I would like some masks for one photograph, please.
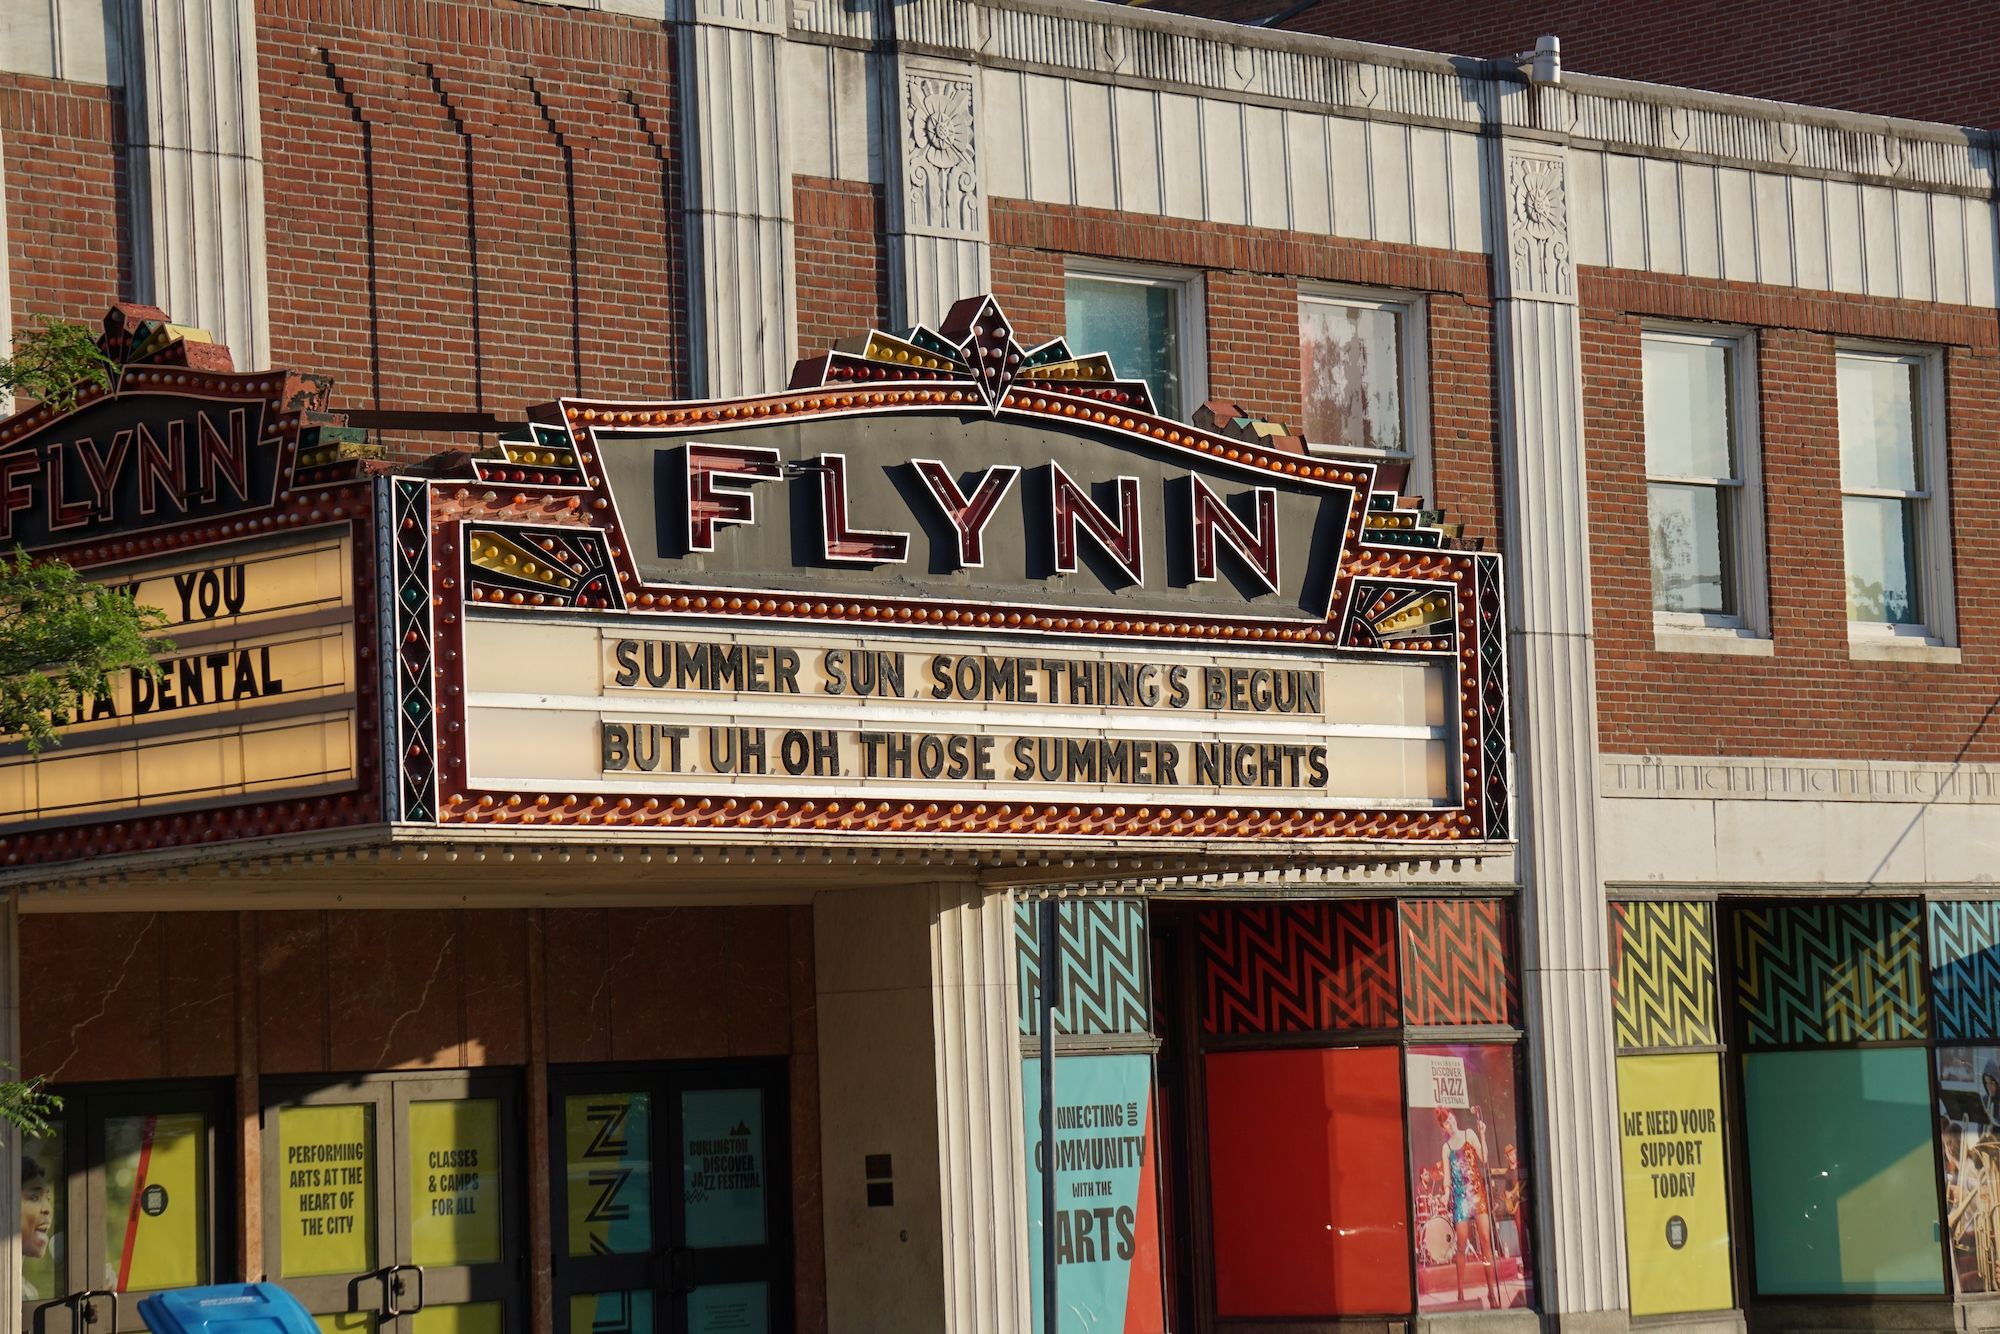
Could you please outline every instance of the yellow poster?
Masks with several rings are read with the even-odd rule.
[[[408,1109],[411,1259],[419,1265],[457,1265],[500,1261],[501,1257],[501,1168],[497,1101],[483,1100],[415,1101]]]
[[[1633,1316],[1727,1309],[1733,1305],[1727,1188],[1722,1145],[1718,1056],[1701,1054],[1621,1057],[1617,1062],[1628,1262]]]
[[[279,1209],[281,1274],[289,1277],[362,1272],[375,1269],[373,1107],[366,1104],[287,1107],[279,1111]]]
[[[112,1117],[105,1122],[106,1179],[105,1192],[106,1265],[105,1284],[119,1291],[143,1291],[196,1285],[205,1279],[205,1202],[207,1121],[198,1113]]]

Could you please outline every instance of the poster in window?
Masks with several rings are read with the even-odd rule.
[[[722,1284],[703,1284],[686,1295],[686,1334],[770,1334],[770,1284],[760,1281]]]
[[[21,1275],[23,1300],[31,1303],[64,1295],[65,1221],[65,1177],[63,1125],[55,1123],[46,1137],[24,1137],[21,1143]]]
[[[1525,1308],[1533,1302],[1531,1212],[1527,1199],[1528,1175],[1517,1108],[1515,1054],[1511,1045],[1455,1045],[1411,1049],[1407,1059],[1409,1174],[1415,1224],[1414,1242],[1418,1310],[1423,1313]]]
[[[374,1108],[367,1104],[290,1106],[279,1110],[279,1185],[280,1273],[289,1277],[365,1272],[375,1267]]]
[[[760,1245],[766,1240],[764,1108],[761,1090],[754,1088],[690,1090],[682,1094],[682,1128],[684,1231],[688,1247],[707,1248]]]
[[[643,1253],[652,1250],[652,1168],[649,1093],[614,1092],[570,1096],[565,1099],[566,1185],[568,1253],[573,1256]]]
[[[1727,1187],[1722,1148],[1719,1057],[1711,1054],[1624,1056],[1617,1065],[1627,1251],[1632,1315],[1641,1316],[1729,1309],[1733,1304]]]
[[[498,1102],[492,1099],[413,1101],[408,1109],[410,1242],[411,1259],[419,1265],[454,1265],[493,1262],[501,1260],[502,1175]]]
[[[1941,1047],[1937,1053],[1939,1076],[1939,1133],[1942,1150],[1947,1221],[1953,1274],[1959,1294],[1970,1295],[2000,1292],[2000,1046]]]
[[[105,1285],[119,1291],[143,1291],[196,1285],[206,1278],[206,1118],[198,1113],[112,1117],[105,1121]]]
[[[1055,1221],[1059,1318],[1057,1334],[1162,1334],[1164,1327],[1157,1192],[1157,1147],[1152,1102],[1152,1061],[1146,1054],[1062,1055],[1056,1059],[1053,1163],[1057,1202]],[[1041,1299],[1043,1251],[1041,1096],[1039,1063],[1024,1061],[1023,1082],[1033,1331],[1045,1331]]]

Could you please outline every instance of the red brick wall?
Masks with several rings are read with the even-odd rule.
[[[337,404],[363,408],[480,410],[516,418],[524,407],[568,392],[664,398],[680,390],[684,317],[679,272],[679,188],[671,150],[671,36],[658,26],[604,15],[491,0],[449,5],[389,0],[358,6],[333,0],[261,0],[259,24],[274,362],[335,373]]]
[[[1980,55],[1976,37],[1993,22],[1992,5],[1977,0],[1681,0],[1676,3],[1605,3],[1599,0],[1323,0],[1279,25],[1295,31],[1489,58],[1530,50],[1538,34],[1559,35],[1566,70],[1889,115],[1985,127],[2000,125],[2000,71]],[[1293,0],[1155,0],[1154,7],[1252,23],[1290,8]]]
[[[1467,536],[1498,542],[1498,469],[1488,264],[1485,256],[1095,210],[997,200],[992,204],[994,290],[1028,343],[1061,334],[1064,326],[1063,280],[1066,254],[1181,267],[1204,275],[1210,395],[1235,401],[1256,415],[1298,426],[1302,414],[1297,303],[1302,281],[1335,282],[1427,294],[1436,500],[1467,526]]]
[[[868,183],[802,176],[794,177],[794,230],[798,317],[798,354],[808,358],[828,350],[837,340],[891,324],[888,312],[887,272],[881,227],[882,187]]]
[[[1988,717],[2000,649],[2000,575],[1991,563],[1986,518],[2000,502],[2000,333],[1990,311],[1587,269],[1581,273],[1586,439],[1589,445],[1601,744],[1611,752],[1992,760],[2000,755],[2000,730]],[[1749,658],[1654,652],[1646,500],[1640,338],[1641,316],[1724,321],[1757,329],[1759,405],[1774,657]],[[1875,338],[1945,345],[1950,498],[1953,517],[1960,666],[1850,661],[1847,636],[1834,355],[1840,338]]]
[[[12,309],[17,331],[36,327],[39,317],[57,317],[95,325],[113,301],[129,294],[128,229],[121,195],[123,170],[117,145],[123,138],[119,90],[11,74],[0,74],[0,137],[4,137],[8,259],[12,286]]]

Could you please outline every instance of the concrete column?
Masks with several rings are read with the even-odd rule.
[[[1587,498],[1576,277],[1571,245],[1566,151],[1562,143],[1504,132],[1489,140],[1507,559],[1512,618],[1510,638],[1521,852],[1524,995],[1538,1146],[1534,1171],[1540,1230],[1541,1304],[1563,1329],[1617,1329],[1628,1325],[1604,891],[1597,850],[1597,754]],[[1560,98],[1555,87],[1530,87],[1525,97]]]
[[[684,244],[690,308],[690,393],[696,396],[731,397],[779,390],[789,381],[796,338],[792,186],[784,133],[784,91],[781,78],[784,17],[776,0],[685,0],[679,16],[677,97],[684,168]]]
[[[935,1334],[947,1328],[939,1130],[932,994],[932,893],[922,885],[823,892],[814,899],[815,974],[819,1036],[821,1167],[828,1334]],[[892,1200],[869,1202],[869,1159],[888,1167]]]
[[[944,1204],[944,1285],[946,1334],[983,1334],[1031,1329],[1022,1085],[1012,900],[1006,893],[947,884],[935,889],[932,960],[941,1185]]]
[[[201,326],[230,346],[238,369],[263,369],[270,360],[261,123],[253,0],[122,0],[129,206],[133,231],[133,299],[162,307],[177,322]]]
[[[979,152],[981,113],[977,72],[972,65],[894,51],[882,58],[885,136],[884,180],[891,320],[905,325],[936,324],[956,300],[990,291],[991,250],[989,220]]]

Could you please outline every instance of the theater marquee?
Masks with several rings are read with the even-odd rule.
[[[940,330],[866,340],[806,364],[787,393],[726,403],[560,403],[463,483],[397,482],[399,582],[439,571],[439,597],[401,602],[405,815],[499,826],[573,823],[765,832],[1487,841],[1507,837],[1506,733],[1498,560],[1453,546],[1435,514],[1388,488],[1373,462],[1294,452],[1152,416],[1146,386],[1058,343],[1024,350],[991,300],[961,302]]]

